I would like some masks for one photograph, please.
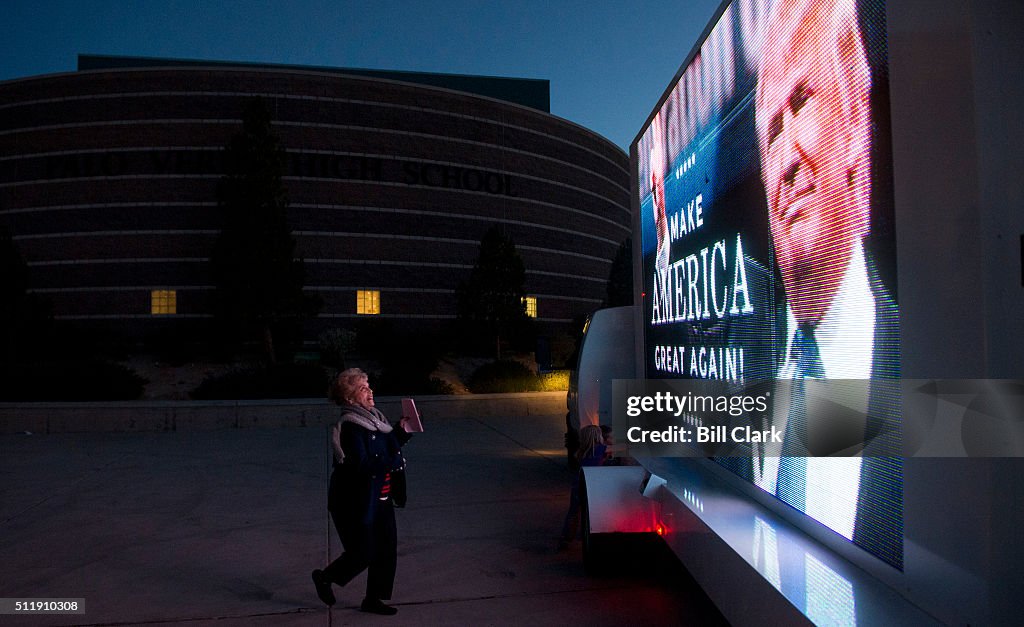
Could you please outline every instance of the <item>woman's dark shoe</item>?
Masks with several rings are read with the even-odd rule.
[[[384,604],[381,600],[368,598],[365,598],[362,602],[360,608],[361,611],[371,613],[388,616],[397,614],[397,608]]]
[[[322,570],[312,570],[312,579],[316,589],[317,595],[322,602],[331,607],[337,602],[331,587],[331,581],[327,578]]]

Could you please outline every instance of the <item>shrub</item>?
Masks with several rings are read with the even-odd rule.
[[[0,370],[0,401],[50,401],[55,402],[132,400],[141,397],[147,380],[139,376],[131,369],[122,365],[96,360],[41,362],[26,364],[5,365]]]
[[[352,350],[356,344],[357,335],[354,331],[338,328],[332,328],[321,333],[318,337],[321,364],[340,370],[345,369],[345,358]]]
[[[455,388],[448,382],[442,379],[433,377],[430,379],[431,391],[427,394],[442,395],[451,395],[455,394]]]
[[[510,360],[499,360],[482,365],[470,376],[467,386],[473,393],[499,393],[536,391],[540,389],[540,379],[527,367],[518,361]]]
[[[207,378],[191,393],[192,398],[199,400],[268,399],[275,398],[313,398],[325,396],[327,387],[328,379],[324,369],[318,365],[306,363],[302,364],[282,363],[282,364],[241,367],[221,375]]]
[[[570,372],[567,370],[557,370],[538,375],[539,381],[538,391],[568,391],[569,377]]]

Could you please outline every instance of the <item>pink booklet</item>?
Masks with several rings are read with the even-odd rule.
[[[405,428],[408,433],[419,433],[424,431],[420,416],[413,399],[409,398],[402,398],[402,416],[407,418]]]

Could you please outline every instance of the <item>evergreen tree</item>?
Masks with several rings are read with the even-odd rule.
[[[28,267],[8,230],[0,226],[0,328],[3,332],[0,349],[0,362],[12,363],[22,360],[34,346],[45,344],[51,331],[52,321],[49,301],[42,297],[28,293]]]
[[[627,237],[620,246],[613,261],[610,269],[607,287],[607,306],[612,307],[633,305],[633,278],[631,238]]]
[[[4,334],[3,345],[0,349],[3,361],[14,361],[16,356],[22,317],[25,306],[27,282],[27,266],[6,229],[0,229],[0,326]]]
[[[458,318],[470,334],[496,347],[496,356],[500,359],[502,338],[518,340],[529,326],[529,319],[526,315],[524,302],[525,268],[512,239],[505,234],[495,225],[485,233],[481,241],[479,255],[468,280],[460,285],[457,291]]]
[[[285,152],[271,128],[269,109],[262,99],[254,99],[248,103],[243,114],[242,129],[230,139],[224,154],[225,175],[220,182],[217,192],[223,226],[212,253],[212,267],[216,288],[217,315],[229,328],[245,337],[259,333],[270,363],[276,362],[275,332],[294,330],[303,317],[314,315],[320,308],[319,298],[302,293],[305,279],[303,262],[295,256],[296,244],[287,220],[288,198],[282,179],[286,162]]]

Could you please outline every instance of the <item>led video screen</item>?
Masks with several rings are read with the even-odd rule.
[[[884,2],[848,0],[736,0],[724,6],[631,146],[638,182],[645,370],[647,379],[705,379],[731,381],[804,379],[879,380],[899,378],[899,346],[885,14]],[[784,449],[716,460],[733,472],[893,566],[902,568],[902,463],[894,457],[787,457]],[[889,414],[898,413],[898,402],[869,392],[864,403]],[[778,409],[769,419],[786,422]]]

